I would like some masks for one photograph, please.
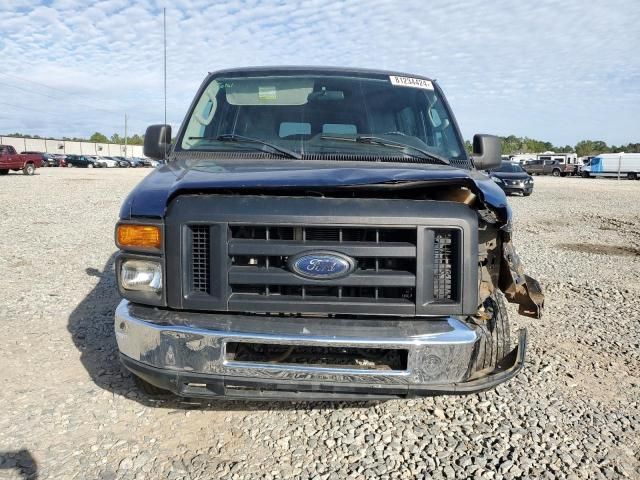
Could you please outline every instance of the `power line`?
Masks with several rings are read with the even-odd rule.
[[[13,103],[8,102],[0,101],[0,105],[1,104],[17,108],[23,110],[27,110],[39,112],[42,115],[49,115],[59,117],[63,117],[70,120],[73,116],[66,113],[55,107],[49,105],[45,106],[35,107],[25,105],[21,105]],[[110,125],[110,128],[117,130],[120,130],[121,126]],[[52,108],[56,111],[46,111]],[[129,121],[131,119],[128,114]],[[4,84],[1,81],[0,84]],[[114,114],[117,112],[113,112]]]
[[[35,81],[34,80],[15,75],[16,74],[9,74],[4,72],[0,72],[0,76],[1,75],[14,78],[18,80],[30,83],[63,93],[68,95],[87,96],[87,94],[78,93],[76,92],[72,92],[48,85],[44,83]]]
[[[18,105],[11,103],[0,101],[0,105],[1,104],[21,109],[36,111],[40,113],[43,113],[41,109],[32,107]],[[61,112],[57,113],[51,112],[44,112],[44,113],[52,115],[61,116],[68,118],[68,115]],[[9,113],[7,112],[2,112],[5,113]]]
[[[106,109],[99,107],[82,103],[76,101],[58,97],[54,96],[44,93],[31,90],[18,86],[3,82],[0,82],[0,84],[20,90],[32,94],[34,94],[54,99],[54,100],[63,101],[69,103],[74,103],[83,107],[103,111],[108,113],[120,115],[121,113],[111,110]]]
[[[6,102],[0,101],[0,105],[5,105],[21,109],[35,111],[41,114],[43,113],[54,116],[59,117],[69,118],[69,116],[63,113],[43,112],[36,108],[22,106]],[[117,133],[121,126],[116,126],[112,125],[104,126],[103,124],[102,128],[106,130],[106,128]],[[21,119],[23,116],[18,113],[15,118]],[[7,114],[11,114],[12,112],[3,111],[3,115]],[[2,119],[10,120],[12,118],[3,116]],[[56,121],[54,118],[50,121]]]

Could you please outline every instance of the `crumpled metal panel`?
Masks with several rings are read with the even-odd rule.
[[[499,281],[499,287],[504,293],[509,302],[519,304],[519,313],[524,316],[538,319],[542,317],[544,304],[544,295],[538,281],[529,276],[524,273],[524,267],[510,239],[502,243],[502,260]]]

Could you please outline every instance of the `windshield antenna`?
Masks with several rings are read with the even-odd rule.
[[[166,6],[163,9],[163,31],[164,53],[164,66],[163,70],[164,84],[164,124],[167,125],[167,53],[166,30]],[[167,156],[167,145],[165,141],[164,148],[164,159],[166,162]]]

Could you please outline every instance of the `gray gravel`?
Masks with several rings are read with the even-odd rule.
[[[511,307],[514,334],[519,325],[529,328],[530,346],[526,371],[509,383],[484,394],[461,397],[441,397],[371,404],[189,403],[174,399],[154,402],[140,394],[117,363],[111,316],[117,302],[111,265],[113,228],[122,198],[149,170],[91,170],[42,168],[35,177],[12,175],[0,178],[0,324],[1,392],[0,427],[0,478],[181,479],[210,478],[230,479],[283,478],[318,479],[503,478],[584,479],[639,478],[640,321],[640,182],[537,177],[534,196],[511,198],[517,231],[515,242],[530,274],[541,281],[547,294],[546,316],[540,321],[518,317]]]

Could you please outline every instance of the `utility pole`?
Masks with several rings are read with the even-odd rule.
[[[620,180],[621,172],[621,166],[622,158],[624,154],[624,152],[620,152],[618,158],[618,172],[617,177],[618,181]]]
[[[164,48],[163,63],[163,69],[164,91],[164,125],[167,126],[167,52],[166,29],[166,6],[163,10],[163,44]],[[167,159],[167,145],[165,141],[164,154],[163,159],[165,163]]]
[[[125,159],[127,156],[127,115],[125,112],[124,119],[124,143],[125,141],[124,153]]]

